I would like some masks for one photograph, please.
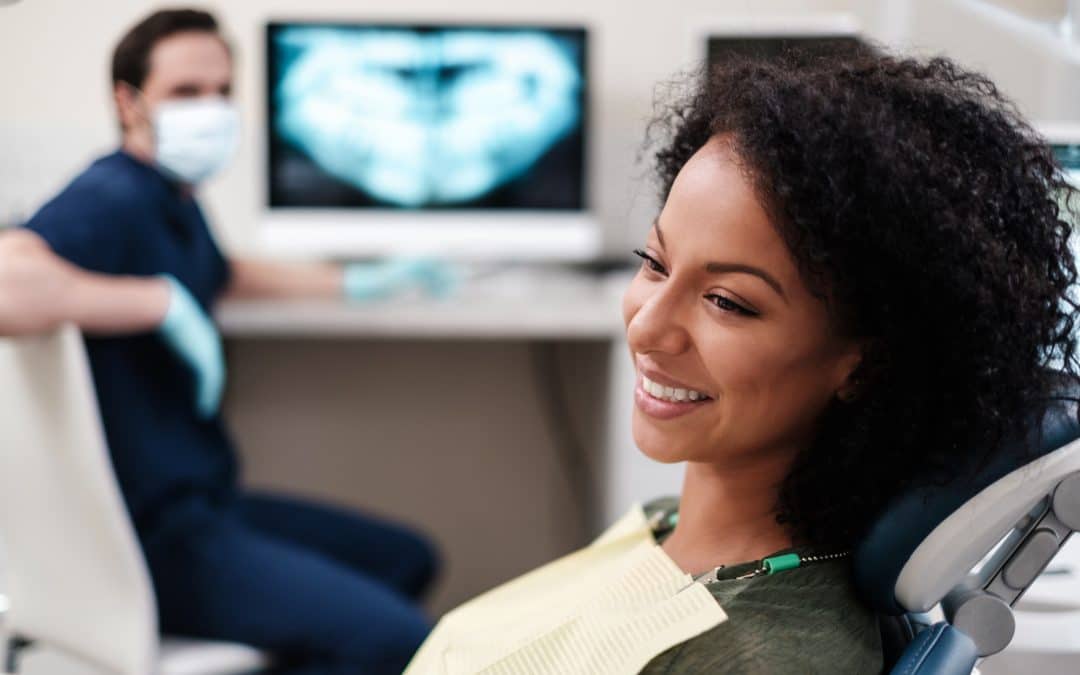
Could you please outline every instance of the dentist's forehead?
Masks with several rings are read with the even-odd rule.
[[[232,62],[230,53],[223,40],[217,34],[204,31],[187,31],[170,36],[160,41],[154,46],[149,55],[147,77],[147,85],[153,79],[173,81],[181,80],[199,83],[216,84],[227,84],[232,79]]]

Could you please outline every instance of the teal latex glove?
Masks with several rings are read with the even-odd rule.
[[[216,414],[219,408],[225,384],[225,368],[223,350],[220,336],[213,322],[185,287],[170,275],[164,275],[170,286],[171,292],[168,310],[157,331],[172,350],[193,372],[196,384],[195,401],[196,410],[201,417],[209,418]]]
[[[453,268],[446,263],[426,258],[400,258],[372,263],[351,263],[344,267],[344,294],[347,299],[354,301],[362,301],[383,299],[409,289],[419,287],[431,296],[443,298],[451,294],[458,285],[459,279]]]

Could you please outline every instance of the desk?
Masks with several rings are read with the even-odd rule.
[[[538,279],[531,283],[518,279],[505,283],[491,278],[478,285],[467,285],[452,297],[444,300],[410,297],[368,304],[350,304],[338,301],[235,301],[224,303],[216,317],[226,337],[317,337],[435,339],[622,339],[623,330],[618,304],[617,286],[622,276],[609,280],[561,276],[548,283]]]
[[[462,463],[478,462],[470,477],[433,457],[443,481],[386,466],[386,481],[407,483],[417,496],[453,483],[475,506],[463,508],[459,519],[492,519],[479,508],[484,490],[492,493],[491,504],[506,504],[506,499],[535,500],[537,512],[549,508],[550,518],[525,521],[535,539],[514,544],[520,558],[514,563],[489,559],[469,561],[467,570],[451,570],[453,594],[436,603],[450,605],[581,543],[586,533],[573,536],[551,530],[572,514],[563,504],[545,505],[544,501],[565,502],[558,472],[532,455],[557,453],[559,441],[539,419],[543,401],[528,390],[532,346],[540,344],[556,349],[565,392],[575,412],[578,437],[589,452],[594,480],[586,521],[591,535],[624,513],[631,503],[680,491],[682,467],[658,465],[636,451],[629,431],[635,375],[626,350],[619,301],[629,277],[625,273],[603,277],[567,273],[510,272],[464,285],[451,299],[437,301],[417,296],[358,306],[339,302],[229,302],[221,306],[217,317],[230,352],[230,393],[226,409],[242,443],[264,455],[244,458],[261,483],[348,498],[350,477],[367,471],[344,455],[346,442],[334,437],[365,427],[364,445],[392,446],[396,427],[410,442],[425,443],[410,414],[395,426],[385,418],[400,415],[408,391],[454,391],[424,409],[423,426],[444,430],[425,438],[446,438]],[[516,474],[534,475],[549,487],[547,499],[524,482],[511,486]],[[513,447],[521,453],[497,467],[500,456],[490,454],[484,443]],[[285,456],[302,438],[312,449],[305,464]],[[470,534],[462,527],[445,536],[451,550]],[[443,510],[457,510],[453,489],[441,496]],[[268,418],[284,427],[279,432],[255,428]],[[322,441],[340,448],[320,457]],[[449,527],[450,515],[439,513],[438,528]],[[507,537],[518,525],[495,523]],[[411,521],[431,513],[400,513]],[[487,423],[493,428],[488,440],[480,430]],[[419,454],[405,464],[427,463]],[[321,475],[312,465],[323,463]],[[311,419],[326,416],[317,426]]]

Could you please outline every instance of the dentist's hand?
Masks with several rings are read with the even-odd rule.
[[[345,266],[343,284],[345,297],[350,300],[361,301],[382,299],[413,287],[419,287],[432,296],[440,298],[448,296],[456,287],[459,281],[453,269],[446,263],[426,258],[399,258],[380,262],[368,263],[353,263]]]
[[[202,418],[212,417],[219,409],[225,382],[225,370],[223,350],[220,336],[213,322],[185,287],[170,275],[164,275],[171,292],[168,310],[158,329],[159,334],[176,355],[193,371],[196,384],[196,410]]]

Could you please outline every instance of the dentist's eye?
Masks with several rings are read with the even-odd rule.
[[[752,317],[758,315],[758,312],[749,309],[739,304],[724,296],[716,294],[709,294],[704,297],[724,312],[734,312],[741,315]]]
[[[657,260],[642,249],[634,249],[632,252],[643,260],[643,266],[651,271],[665,276],[668,272],[665,269]]]

